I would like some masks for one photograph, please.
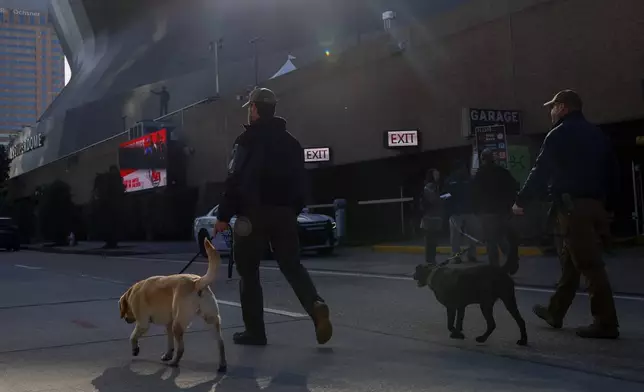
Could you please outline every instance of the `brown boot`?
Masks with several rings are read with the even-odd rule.
[[[553,317],[545,306],[539,305],[535,305],[533,308],[533,312],[536,316],[545,321],[552,327],[556,329],[562,328],[562,320],[558,320]]]
[[[617,327],[610,327],[604,326],[597,324],[591,324],[590,326],[578,328],[576,332],[577,336],[584,338],[595,339],[619,339],[619,331]]]
[[[315,327],[316,336],[318,344],[325,344],[331,339],[333,331],[332,325],[330,321],[330,314],[328,306],[323,302],[315,302],[313,309],[313,319]]]

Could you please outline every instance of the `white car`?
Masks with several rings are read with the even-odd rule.
[[[336,223],[332,217],[326,215],[309,213],[306,209],[297,217],[300,235],[300,246],[302,251],[315,251],[320,254],[327,255],[332,254],[338,242],[337,235]],[[229,254],[231,249],[232,239],[230,233],[219,233],[213,239],[214,227],[219,206],[217,205],[204,216],[198,217],[194,220],[193,233],[196,242],[202,254],[204,254],[203,244],[204,238],[209,237],[217,250],[223,254]],[[229,223],[233,228],[237,217],[233,217]],[[269,255],[273,252],[269,243],[266,254]]]

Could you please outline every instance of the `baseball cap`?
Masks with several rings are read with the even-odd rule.
[[[582,109],[582,101],[579,95],[573,90],[567,89],[568,90],[563,90],[559,92],[555,95],[551,101],[545,103],[544,106],[551,106],[556,103],[560,103],[570,107],[575,108]]]
[[[278,100],[275,94],[272,90],[265,88],[256,88],[250,93],[248,102],[247,102],[241,107],[246,108],[250,103],[259,103],[276,104]]]

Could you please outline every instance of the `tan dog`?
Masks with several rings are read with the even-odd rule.
[[[161,357],[162,361],[170,361],[169,366],[177,366],[184,352],[184,346],[183,335],[195,315],[199,315],[209,324],[214,326],[218,343],[220,360],[218,372],[225,372],[227,367],[224,345],[221,330],[221,320],[217,301],[209,286],[214,281],[221,262],[219,255],[210,241],[206,238],[204,243],[208,258],[208,268],[206,273],[203,277],[191,274],[179,274],[167,276],[154,276],[138,282],[131,286],[119,299],[120,317],[130,324],[137,323],[130,337],[133,356],[137,356],[140,350],[138,343],[139,338],[147,332],[151,323],[166,326],[167,336],[167,352]],[[175,353],[175,341],[177,346]]]

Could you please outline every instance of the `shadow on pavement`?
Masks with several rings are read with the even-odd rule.
[[[171,368],[158,362],[143,360],[133,360],[131,364],[106,369],[102,374],[93,380],[92,384],[98,392],[126,392],[143,391],[168,392],[172,391],[191,392],[208,392],[216,390],[218,392],[270,391],[309,392],[309,375],[307,371],[287,369],[262,369],[261,362],[262,352],[243,349],[239,358],[241,362],[249,362],[251,366],[229,366],[227,374],[218,374],[212,371],[212,365],[184,360],[179,368]],[[188,373],[211,374],[207,380],[188,387],[180,387],[184,382],[178,379],[182,372],[189,374],[186,381],[191,380],[190,384],[194,384],[194,378],[204,379],[204,377]],[[152,372],[139,373],[133,368],[139,365],[157,370]],[[333,354],[332,350],[321,353],[326,355]]]

